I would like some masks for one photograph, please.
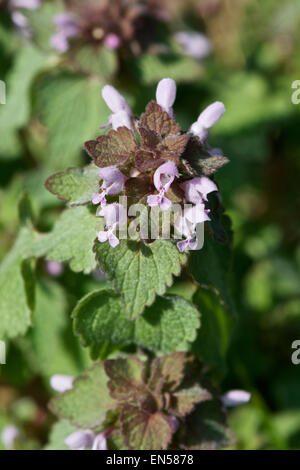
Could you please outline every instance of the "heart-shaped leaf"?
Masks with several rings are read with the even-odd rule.
[[[135,137],[132,131],[125,127],[121,127],[116,130],[109,131],[108,134],[98,137],[96,140],[92,140],[85,143],[85,147],[90,156],[94,159],[94,163],[99,167],[115,166],[119,167],[124,165],[132,154],[137,150],[137,146]]]
[[[100,177],[98,173],[100,169],[92,164],[82,169],[78,168],[70,168],[65,171],[56,173],[49,177],[45,183],[46,188],[60,199],[67,201],[71,205],[76,205],[85,204],[91,201],[93,193],[97,193],[99,189],[99,185]]]
[[[110,280],[112,280],[117,291],[121,293],[127,315],[131,319],[137,318],[143,311],[145,307],[151,305],[154,301],[156,295],[164,295],[166,287],[171,285],[173,281],[173,275],[179,275],[181,270],[182,264],[186,261],[186,257],[178,251],[176,246],[169,240],[161,240],[159,239],[150,244],[128,240],[121,240],[119,245],[115,248],[111,248],[107,242],[102,244],[96,242],[95,247],[96,257],[103,271],[106,272]]]

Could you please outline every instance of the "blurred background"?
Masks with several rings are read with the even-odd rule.
[[[6,104],[0,104],[0,257],[1,261],[13,244],[18,231],[18,202],[24,190],[31,194],[36,226],[41,231],[50,230],[63,204],[45,190],[43,183],[51,173],[89,161],[82,149],[83,142],[99,134],[98,126],[107,123],[109,111],[102,100],[100,90],[105,83],[111,83],[125,96],[136,114],[142,112],[147,102],[154,97],[157,81],[165,77],[174,78],[179,86],[175,107],[176,117],[183,129],[187,129],[207,105],[216,100],[224,101],[227,111],[210,134],[210,146],[220,148],[231,161],[216,174],[226,211],[232,219],[234,234],[234,257],[231,277],[237,314],[232,323],[229,340],[226,330],[216,332],[215,341],[224,345],[226,360],[220,362],[220,383],[223,391],[239,387],[252,393],[251,403],[230,411],[230,424],[237,438],[236,449],[300,449],[300,367],[291,362],[293,340],[300,340],[300,104],[292,103],[293,82],[300,79],[300,0],[152,0],[148,1],[94,0],[39,1],[35,0],[0,0],[0,78],[6,85]],[[65,266],[39,264],[39,285],[36,302],[35,325],[25,336],[12,339],[9,343],[7,365],[0,367],[0,431],[8,423],[17,423],[25,436],[25,448],[38,448],[45,443],[52,419],[45,406],[50,396],[49,377],[55,373],[76,374],[90,362],[71,333],[69,314],[76,301],[98,283],[96,277],[75,274]]]

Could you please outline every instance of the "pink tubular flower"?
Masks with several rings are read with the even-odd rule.
[[[175,178],[179,175],[176,165],[173,162],[169,161],[159,167],[155,172],[154,177],[154,183],[155,187],[159,192],[159,194],[153,195],[148,196],[147,201],[148,205],[151,207],[159,205],[161,210],[164,211],[168,210],[172,206],[172,202],[164,195],[169,189],[171,185]]]
[[[196,234],[196,224],[189,222],[185,217],[179,216],[175,221],[175,229],[181,236],[184,235],[187,239],[177,242],[177,247],[180,252],[183,252],[190,249],[193,250],[197,250],[198,242]]]
[[[251,395],[250,393],[244,390],[230,390],[221,397],[221,400],[223,404],[227,407],[233,407],[248,403],[250,401]]]
[[[34,10],[40,7],[41,2],[39,1],[41,0],[10,0],[10,7],[15,8],[21,8],[30,10]]]
[[[107,125],[101,126],[103,128],[111,126],[115,131],[120,127],[124,126],[130,129],[133,129],[132,121],[133,115],[130,107],[123,96],[113,87],[110,85],[105,85],[102,90],[102,96],[107,105],[113,113],[109,117],[109,121]]]
[[[93,442],[92,450],[107,450],[107,442],[106,437],[104,432],[100,432],[102,433],[97,434]]]
[[[104,44],[108,49],[115,50],[119,48],[121,43],[119,36],[113,33],[110,33],[105,37]]]
[[[56,27],[56,33],[50,38],[50,42],[51,46],[57,50],[58,52],[62,53],[67,51],[69,47],[69,40],[79,35],[80,30],[79,26],[71,14],[67,13],[63,13],[55,16],[53,20]]]
[[[156,94],[156,98],[157,104],[159,104],[169,115],[173,117],[173,105],[175,101],[176,97],[176,84],[174,80],[169,78],[165,78],[160,81],[157,86]]]
[[[37,9],[40,5],[40,0],[9,0],[8,4],[8,8],[11,13],[11,18],[13,22],[17,27],[23,36],[29,38],[31,35],[31,31],[29,25],[28,19],[19,9],[29,10],[33,10]]]
[[[190,208],[185,212],[185,216],[188,221],[194,224],[196,224],[211,220],[208,215],[210,211],[206,209],[204,204],[199,203]]]
[[[68,375],[56,374],[50,378],[50,384],[51,388],[58,392],[62,393],[68,390],[71,390],[73,385],[74,377]]]
[[[113,203],[103,207],[100,212],[100,216],[104,217],[106,222],[106,226],[107,230],[98,232],[98,240],[102,243],[108,241],[112,248],[116,247],[119,243],[119,240],[115,234],[116,229],[125,225],[127,221],[127,213],[125,209],[122,205],[117,203]]]
[[[50,261],[46,261],[46,269],[47,273],[51,276],[56,277],[60,276],[62,273],[64,268],[62,263],[49,260]]]
[[[65,443],[73,450],[107,450],[107,441],[105,436],[105,432],[98,433],[97,436],[92,430],[82,430],[74,432],[65,439]]]
[[[200,204],[204,202],[202,201],[207,201],[207,195],[212,192],[219,191],[215,183],[207,177],[203,176],[201,177],[197,177],[190,180],[185,183],[184,184],[185,195],[187,200],[195,204]]]
[[[65,440],[66,445],[72,449],[70,450],[85,450],[90,449],[92,448],[95,437],[95,435],[93,431],[89,430],[80,430],[82,431],[77,431],[68,436]]]
[[[201,142],[204,142],[207,138],[209,133],[208,129],[211,127],[221,118],[225,111],[225,105],[221,102],[215,102],[207,107],[199,116],[197,122],[193,123],[189,131],[200,138]]]
[[[212,45],[209,39],[203,34],[196,32],[178,32],[175,36],[175,38],[180,45],[184,54],[197,60],[203,59],[211,53],[212,49]]]
[[[19,438],[20,434],[20,432],[18,428],[14,425],[8,425],[3,429],[2,433],[1,438],[4,445],[6,449],[12,449],[14,448],[15,440]]]
[[[97,204],[101,204],[101,206],[106,206],[106,195],[115,195],[120,193],[124,187],[125,177],[116,167],[106,167],[101,169],[100,169],[98,173],[103,181],[103,182],[100,188],[101,192],[99,193],[93,193],[92,198],[92,203],[96,205]]]

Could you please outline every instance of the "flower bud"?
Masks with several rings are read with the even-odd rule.
[[[83,430],[85,431],[77,431],[68,436],[65,440],[66,445],[70,447],[72,451],[73,450],[85,450],[90,449],[92,448],[95,435],[92,431],[88,430]]]
[[[244,390],[230,390],[221,397],[222,403],[227,407],[233,407],[248,403],[250,401],[251,395],[250,393]]]
[[[72,389],[74,378],[71,376],[59,374],[54,374],[50,379],[50,384],[53,390],[63,393],[62,392]]]
[[[160,81],[157,86],[156,94],[156,98],[157,104],[158,104],[168,113],[172,116],[173,116],[173,108],[172,108],[176,98],[176,84],[174,80],[169,78],[165,78]]]

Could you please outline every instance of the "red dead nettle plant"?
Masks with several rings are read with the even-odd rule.
[[[47,189],[69,204],[49,234],[37,234],[23,213],[22,220],[32,235],[23,250],[23,259],[43,256],[50,262],[68,262],[72,271],[89,273],[99,267],[105,273],[107,281],[81,299],[72,313],[74,331],[83,346],[89,349],[94,365],[77,377],[54,375],[50,384],[59,393],[51,400],[50,409],[59,419],[58,427],[67,424],[62,440],[72,449],[211,449],[225,447],[233,441],[226,423],[226,407],[248,401],[247,392],[233,391],[220,396],[217,385],[224,369],[223,334],[232,317],[232,304],[227,280],[230,264],[231,231],[213,174],[228,161],[221,152],[211,148],[207,141],[209,130],[221,117],[225,110],[223,103],[216,102],[206,108],[187,132],[181,130],[175,118],[173,107],[176,96],[176,83],[170,79],[164,79],[158,84],[155,101],[151,101],[139,118],[134,115],[124,98],[109,84],[102,89],[102,96],[111,111],[106,133],[84,144],[93,162],[83,168],[70,168],[49,177],[45,184]],[[204,245],[198,237],[204,233]]]

